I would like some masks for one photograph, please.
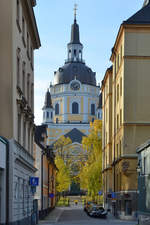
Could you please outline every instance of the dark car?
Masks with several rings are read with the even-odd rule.
[[[107,217],[107,211],[104,211],[106,210],[102,207],[96,206],[94,206],[90,208],[88,212],[88,215],[92,217],[105,218]]]

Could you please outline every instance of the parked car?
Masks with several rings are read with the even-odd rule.
[[[88,211],[88,215],[92,217],[105,218],[107,217],[107,211],[102,207],[96,206],[92,206],[94,207],[90,207]]]
[[[86,211],[87,212],[90,206],[93,205],[93,202],[89,201],[87,202],[85,202],[84,207],[84,211]]]

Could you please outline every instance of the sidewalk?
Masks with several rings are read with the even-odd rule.
[[[53,212],[52,210],[47,217],[46,216],[44,220],[40,220],[39,223],[40,224],[41,224],[56,223],[59,219],[64,210],[63,208],[59,207],[57,209],[57,206],[54,210],[53,208]]]

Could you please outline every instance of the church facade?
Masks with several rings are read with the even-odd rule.
[[[81,148],[82,137],[89,135],[90,126],[90,122],[91,122],[98,118],[101,119],[102,114],[101,111],[101,102],[100,87],[96,83],[96,73],[92,71],[92,69],[86,65],[83,59],[83,46],[80,40],[79,30],[79,26],[76,19],[76,12],[75,15],[74,22],[71,28],[71,40],[67,47],[67,59],[65,62],[64,66],[60,67],[54,74],[54,84],[50,86],[46,93],[45,97],[45,101],[43,109],[43,124],[47,124],[47,134],[48,136],[47,141],[47,145],[50,146],[55,142],[63,135],[70,138],[72,141],[72,147],[75,146]]]

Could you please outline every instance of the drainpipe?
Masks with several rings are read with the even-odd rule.
[[[41,160],[41,211],[43,214],[43,157],[44,153],[42,149]]]
[[[6,225],[10,224],[9,223],[9,145],[8,141],[6,141],[7,145],[6,143]]]

